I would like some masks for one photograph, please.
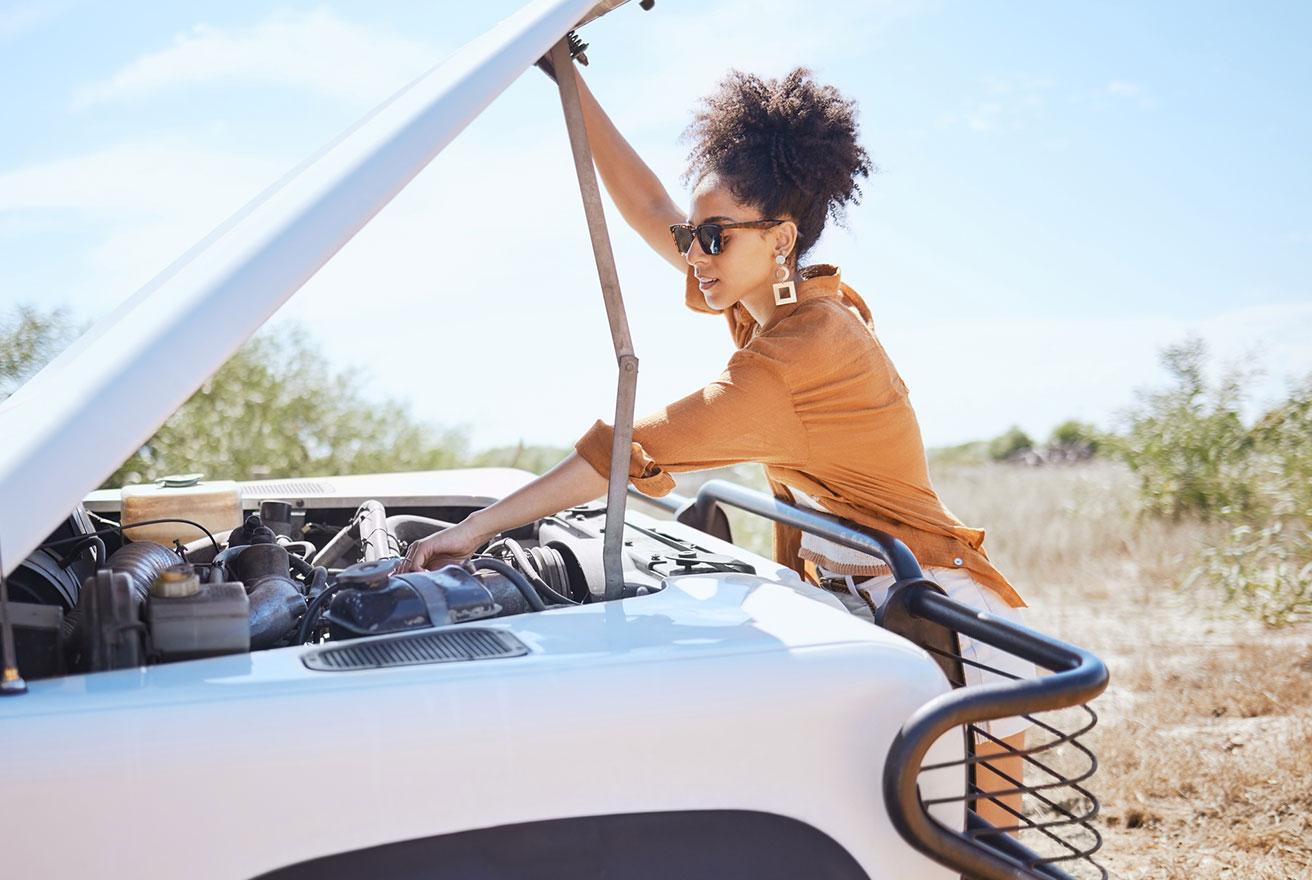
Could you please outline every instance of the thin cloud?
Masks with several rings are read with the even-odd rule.
[[[72,103],[76,110],[106,103],[147,98],[204,84],[272,85],[301,89],[330,98],[365,105],[378,101],[441,59],[443,53],[436,47],[380,29],[350,22],[324,10],[300,14],[278,14],[252,26],[221,28],[201,23],[176,36],[171,47],[143,54],[101,81],[88,84],[77,90]]]
[[[29,2],[10,3],[6,8],[0,10],[0,41],[7,41],[26,33],[61,14],[66,7],[67,3],[57,3],[52,1],[47,3]]]
[[[175,218],[181,214],[211,216],[230,206],[234,209],[270,182],[290,163],[247,157],[199,147],[180,138],[163,134],[142,142],[122,143],[74,156],[40,161],[0,174],[0,213],[53,210],[67,210],[85,213],[148,215]]]
[[[1024,129],[1045,110],[1054,84],[1052,80],[1040,77],[1002,77],[992,76],[983,78],[981,82],[982,95],[972,98],[962,110],[940,116],[939,123],[943,126],[962,126],[978,133]]]
[[[1107,94],[1116,96],[1131,97],[1137,97],[1143,94],[1143,87],[1136,83],[1120,80],[1113,80],[1106,85],[1103,91]]]
[[[1113,79],[1086,96],[1085,102],[1095,110],[1104,110],[1113,103],[1129,102],[1143,109],[1151,109],[1157,106],[1156,99],[1145,85],[1133,81],[1121,79]]]

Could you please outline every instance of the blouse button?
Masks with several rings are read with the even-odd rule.
[[[955,557],[953,560],[953,565],[957,567],[961,567],[964,563],[962,557]]]

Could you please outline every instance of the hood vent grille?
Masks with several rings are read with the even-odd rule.
[[[333,490],[333,485],[321,482],[304,480],[281,480],[275,481],[252,482],[243,484],[241,490],[244,497],[280,496],[289,496],[298,497],[331,494]]]
[[[315,650],[302,656],[303,664],[312,671],[343,671],[515,657],[528,654],[528,648],[512,634],[497,629],[462,628],[411,633],[389,639],[355,642]]]

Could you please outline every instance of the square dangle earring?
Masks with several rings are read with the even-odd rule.
[[[785,258],[784,254],[777,254],[776,259],[778,266],[776,272],[777,283],[773,284],[774,299],[777,306],[797,302],[795,283],[790,278],[791,272],[785,264]]]

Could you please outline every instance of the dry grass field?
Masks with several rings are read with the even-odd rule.
[[[991,556],[1033,606],[1031,625],[1095,651],[1111,668],[1111,686],[1094,704],[1102,720],[1087,740],[1101,760],[1091,786],[1104,805],[1097,826],[1106,840],[1098,859],[1116,876],[1127,878],[1282,880],[1312,877],[1312,625],[1273,630],[1241,617],[1208,591],[1178,589],[1180,576],[1209,535],[1202,526],[1138,519],[1134,512],[1134,487],[1125,469],[1107,462],[1033,468],[995,464],[936,468],[935,482],[944,500],[965,522],[986,528]],[[769,552],[768,531],[758,522],[734,516],[735,537]],[[753,468],[720,475],[764,487]],[[681,482],[680,493],[695,492],[692,480]]]
[[[996,465],[954,468],[935,474],[940,493],[963,520],[986,527],[992,556],[1034,606],[1033,625],[1095,651],[1111,670],[1111,687],[1094,705],[1102,720],[1088,739],[1102,763],[1092,786],[1104,805],[1098,827],[1106,840],[1100,859],[1116,876],[1131,878],[1240,878],[1258,880],[1312,877],[1312,626],[1272,630],[1238,615],[1208,591],[1185,592],[1175,587],[1198,547],[1210,538],[1202,526],[1135,519],[1133,485],[1124,469],[1106,462],[1080,466],[1031,468]]]

